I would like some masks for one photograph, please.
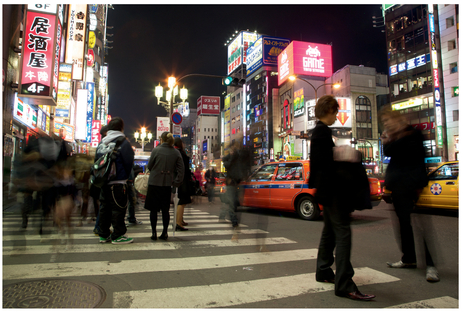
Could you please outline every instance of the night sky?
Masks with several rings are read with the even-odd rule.
[[[106,60],[109,66],[109,114],[114,117],[119,116],[125,120],[125,134],[131,138],[135,130],[145,126],[154,133],[156,116],[166,116],[166,111],[158,105],[153,90],[160,83],[167,90],[167,77],[172,75],[178,78],[191,73],[218,75],[227,76],[227,48],[224,44],[235,31],[247,30],[261,34],[323,44],[332,44],[333,62],[333,73],[348,64],[375,67],[378,73],[387,73],[387,62],[385,34],[378,28],[373,28],[372,16],[381,16],[380,4],[369,5],[202,5],[113,5],[115,10],[109,9],[108,16],[108,34],[113,34],[108,40],[113,41]],[[219,78],[192,77],[181,80],[180,87],[185,86],[189,92],[188,102],[192,108],[196,108],[196,99],[202,95],[219,96],[226,90]]]

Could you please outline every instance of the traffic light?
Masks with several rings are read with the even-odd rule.
[[[234,78],[230,76],[228,76],[224,78],[223,77],[222,84],[226,86],[231,86],[240,87],[244,85],[245,83],[245,79]]]

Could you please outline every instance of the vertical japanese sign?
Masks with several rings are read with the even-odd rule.
[[[77,92],[76,114],[76,118],[75,125],[76,126],[75,133],[75,137],[76,139],[85,140],[87,132],[86,129],[87,108],[87,104],[88,90],[86,89],[78,89]]]
[[[246,59],[248,46],[257,40],[258,35],[256,33],[246,32],[240,32],[237,36],[228,47],[228,75],[234,71],[242,64],[246,64]]]
[[[54,70],[56,50],[60,48],[55,45],[56,38],[55,34],[56,28],[56,16],[49,14],[39,12],[27,11],[25,21],[26,21],[24,41],[22,55],[22,63],[20,87],[20,94],[32,96],[41,96],[52,97],[56,102],[56,89],[53,88],[58,83],[53,79],[57,79],[57,75],[55,75]]]
[[[223,132],[224,136],[224,145],[225,149],[224,154],[227,155],[231,138],[230,137],[230,111],[231,95],[229,94],[225,97],[224,102],[224,124],[222,132]],[[245,126],[242,127],[245,128]]]
[[[437,128],[436,135],[436,145],[439,149],[443,147],[443,129],[442,122],[441,99],[439,79],[439,73],[437,53],[436,44],[436,37],[434,24],[433,9],[433,4],[428,4],[428,10],[429,38],[430,38],[429,42],[431,54],[431,63],[433,75],[434,95],[435,115],[435,119]]]
[[[92,121],[91,138],[91,146],[93,147],[97,147],[101,139],[101,136],[100,131],[102,126],[100,120],[94,120]]]
[[[69,63],[73,64],[72,80],[83,80],[84,61],[84,51],[85,45],[87,4],[69,4],[69,10],[67,36],[66,50],[65,63]]]
[[[93,114],[93,110],[95,98],[95,94],[94,85],[96,85],[92,82],[87,82],[86,85],[86,89],[88,90],[87,99],[87,105],[86,126],[86,142],[91,142],[91,134],[92,126]]]
[[[59,117],[70,117],[69,113],[71,102],[71,90],[72,68],[72,64],[61,63],[59,67],[58,84],[58,88],[57,105],[55,111],[55,115]]]

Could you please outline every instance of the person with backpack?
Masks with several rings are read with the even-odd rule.
[[[128,203],[128,187],[127,182],[134,163],[134,152],[129,141],[124,134],[124,123],[121,117],[114,117],[108,124],[107,136],[102,139],[97,148],[95,158],[95,163],[105,164],[104,157],[110,162],[108,170],[111,170],[104,179],[100,180],[101,177],[96,177],[94,172],[93,182],[97,187],[102,180],[100,197],[99,222],[99,231],[100,243],[110,242],[113,244],[127,244],[133,242],[133,238],[130,238],[125,235],[127,230],[124,220]],[[113,233],[109,232],[111,224],[113,228]]]

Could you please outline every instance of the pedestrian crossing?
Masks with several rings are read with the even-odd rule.
[[[192,273],[200,276],[209,271],[228,273],[229,281],[210,281],[199,280],[196,284],[172,287],[155,284],[148,288],[139,287],[128,290],[118,290],[112,285],[111,306],[115,308],[222,308],[287,298],[333,291],[335,285],[316,282],[314,270],[318,250],[313,247],[308,247],[288,238],[277,236],[252,224],[241,224],[238,238],[232,237],[235,233],[230,222],[218,222],[218,215],[194,208],[185,208],[184,219],[189,223],[187,231],[177,231],[172,235],[172,222],[169,228],[169,241],[150,240],[151,230],[148,211],[136,212],[136,218],[144,223],[128,227],[127,236],[134,238],[134,243],[123,245],[101,244],[93,233],[94,222],[84,224],[80,227],[73,227],[69,236],[57,233],[50,220],[42,227],[46,235],[39,235],[37,229],[39,222],[38,215],[30,217],[27,230],[20,230],[21,217],[6,214],[3,219],[3,281],[12,282],[41,279],[77,279],[100,278],[102,288],[107,277],[144,277],[156,283],[159,278],[169,274]],[[355,268],[354,280],[358,286],[378,284],[390,284],[400,282],[399,278],[368,267]],[[407,303],[396,307],[458,307],[458,300],[450,297],[429,300],[432,302]],[[242,279],[231,279],[237,270],[258,273],[260,275],[244,275]],[[287,275],[285,268],[301,268]],[[162,220],[159,215],[157,230],[162,229]],[[80,218],[74,215],[72,221],[75,226]],[[128,286],[138,285],[134,282],[127,281]]]

